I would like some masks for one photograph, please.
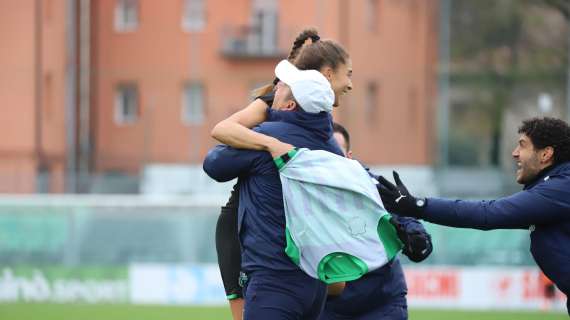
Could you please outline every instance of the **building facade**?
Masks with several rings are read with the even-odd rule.
[[[0,192],[26,192],[47,191],[60,192],[64,190],[66,154],[65,92],[66,72],[66,34],[65,30],[66,10],[64,1],[24,1],[11,0],[0,2],[0,39],[4,44],[0,54],[0,127],[2,131],[0,138]]]
[[[9,0],[0,2],[0,38],[9,44],[9,50],[0,51],[0,97],[3,106],[0,121],[8,134],[0,136],[0,173],[6,177],[0,185],[0,192],[64,191],[93,191],[93,177],[119,177],[138,176],[146,166],[157,163],[191,165],[199,165],[208,149],[216,143],[208,134],[216,123],[248,104],[251,90],[272,80],[275,63],[287,56],[295,36],[306,26],[317,27],[324,38],[336,39],[348,50],[353,62],[353,91],[341,100],[342,105],[334,113],[335,119],[346,126],[352,134],[354,153],[365,163],[377,165],[404,164],[429,166],[432,162],[437,36],[437,0],[413,0],[236,0],[231,2],[222,0],[47,0]]]

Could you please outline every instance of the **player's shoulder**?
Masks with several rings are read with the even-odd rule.
[[[566,173],[559,173],[555,174],[547,175],[541,178],[539,182],[527,191],[531,193],[540,195],[543,199],[549,199],[549,201],[552,201],[570,204],[570,175]]]
[[[279,135],[285,132],[289,132],[285,130],[297,130],[298,126],[295,125],[287,122],[280,121],[276,121],[274,122],[264,122],[255,128],[255,131],[266,134],[271,135]]]

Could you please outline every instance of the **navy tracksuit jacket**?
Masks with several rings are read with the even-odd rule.
[[[238,214],[238,230],[242,253],[242,270],[248,274],[249,280],[244,292],[245,300],[244,319],[269,319],[280,318],[303,319],[317,319],[323,308],[326,297],[326,286],[323,282],[309,277],[294,264],[284,251],[286,245],[285,234],[285,220],[281,184],[277,168],[269,153],[260,151],[240,150],[221,145],[211,150],[206,157],[203,167],[208,175],[218,181],[228,181],[239,177],[240,203]],[[263,123],[254,130],[298,147],[327,151],[342,155],[341,151],[333,137],[332,119],[329,113],[310,114],[298,109],[297,111],[282,112],[281,121]]]
[[[428,198],[425,210],[421,218],[442,225],[485,230],[498,229],[529,229],[531,240],[531,252],[538,265],[547,277],[553,281],[559,289],[568,296],[570,295],[570,162],[566,162],[548,168],[542,171],[534,181],[525,186],[523,190],[508,197],[490,201],[475,201],[449,200],[434,198]]]
[[[280,182],[276,168],[267,152],[238,150],[225,146],[218,146],[208,154],[204,163],[204,170],[213,178],[219,181],[226,181],[240,176],[240,208],[238,216],[240,229],[240,241],[242,245],[242,268],[249,273],[261,270],[278,270],[285,271],[300,270],[284,254],[285,241],[283,233],[275,230],[284,230],[284,217]],[[407,287],[400,262],[396,259],[391,263],[370,273],[358,280],[348,283],[342,295],[327,301],[325,312],[320,316],[319,320],[344,318],[353,319],[383,318],[396,320],[407,319],[407,308],[406,299]],[[266,122],[254,130],[273,136],[297,146],[310,144],[317,146],[327,140],[325,146],[332,152],[341,154],[330,130],[330,117],[323,114],[317,116],[304,113],[281,112],[268,109],[268,121],[280,121],[285,123]],[[423,226],[414,218],[396,217],[408,231],[426,232]],[[268,287],[272,278],[286,280],[272,273],[262,278]],[[247,181],[247,177],[251,173],[263,176]],[[269,195],[260,190],[269,186]],[[249,188],[248,195],[243,194],[245,188]],[[323,146],[310,149],[323,149]],[[304,277],[296,273],[295,277]],[[283,301],[289,297],[280,297]],[[260,294],[255,293],[256,300]],[[243,201],[248,201],[245,206]]]

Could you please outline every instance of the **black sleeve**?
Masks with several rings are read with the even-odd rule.
[[[238,218],[239,196],[239,189],[237,183],[233,189],[230,197],[226,205],[221,208],[221,213],[217,221],[215,239],[216,237],[216,247],[218,259],[218,263],[227,297],[230,300],[242,297],[242,289],[239,283],[239,277],[241,265],[241,254],[238,233]]]
[[[425,229],[423,225],[416,219],[408,217],[402,217],[392,214],[391,223],[395,226],[399,238],[404,245],[402,252],[404,254],[413,262],[420,262],[426,259],[433,252],[433,245],[430,234]]]
[[[268,94],[256,97],[256,99],[260,99],[263,101],[270,107],[272,106],[275,94],[273,91],[269,93]]]

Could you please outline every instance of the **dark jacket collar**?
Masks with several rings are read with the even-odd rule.
[[[267,117],[267,121],[281,121],[293,124],[311,132],[325,140],[331,139],[333,133],[332,122],[332,118],[331,114],[326,112],[314,113],[308,113],[299,108],[294,111],[281,111],[270,109],[268,109]]]
[[[550,166],[545,168],[538,173],[535,179],[524,186],[523,190],[529,189],[535,186],[547,176],[551,176],[561,174],[566,174],[570,175],[570,161],[561,163],[558,164],[554,164]]]

